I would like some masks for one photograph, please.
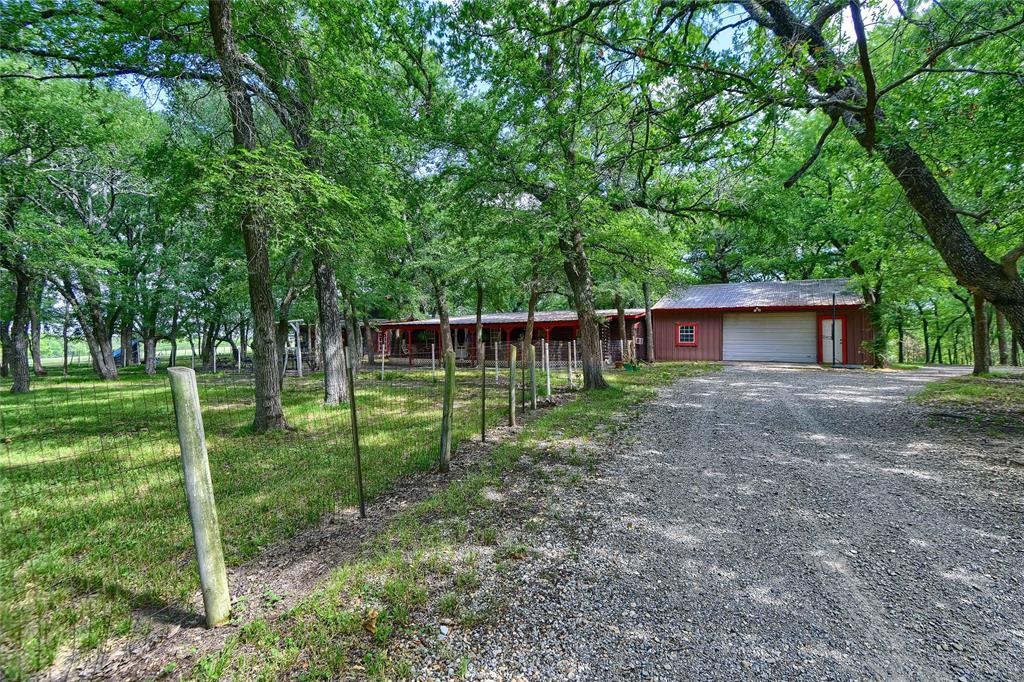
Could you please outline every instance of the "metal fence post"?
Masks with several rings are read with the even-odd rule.
[[[551,385],[550,362],[550,344],[545,340],[543,348],[543,360],[546,382],[546,397],[551,398]]]
[[[514,345],[510,344],[509,349],[509,387],[508,391],[509,417],[509,426],[514,427],[516,424],[516,379],[515,374],[517,354],[517,349]]]
[[[454,351],[450,350],[445,353],[444,364],[445,375],[443,395],[441,441],[439,457],[439,470],[443,473],[448,473],[452,444],[453,411],[455,386],[455,356]]]
[[[570,341],[568,344],[567,354],[568,360],[567,360],[569,383],[570,388],[575,388],[574,366],[575,360],[574,356],[575,346],[575,341]]]
[[[529,346],[528,356],[529,360],[529,373],[531,396],[531,409],[536,410],[537,408],[537,387],[536,364],[536,349],[535,345],[531,343]]]
[[[525,338],[522,344],[523,346],[523,357],[520,366],[520,383],[521,387],[520,396],[521,403],[520,404],[521,412],[525,415],[526,407],[527,375],[527,357]]]
[[[481,442],[486,442],[486,364],[485,360],[486,356],[486,344],[482,341],[480,345],[481,356],[481,360],[480,364],[481,368]]]
[[[431,365],[432,381],[436,381],[436,370],[435,349],[435,345],[433,342],[431,345]]]
[[[230,614],[230,599],[216,507],[211,478],[202,417],[194,371],[188,368],[168,368],[180,448],[184,482],[197,556],[207,626],[212,628],[226,623]]]
[[[361,459],[355,386],[352,366],[348,359],[348,354],[343,350],[343,359],[346,369],[346,379],[348,388],[350,411],[350,419],[353,447],[358,501],[361,518],[366,518],[366,513],[361,466]]]

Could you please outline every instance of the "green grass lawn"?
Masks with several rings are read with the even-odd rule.
[[[365,543],[361,557],[338,567],[325,585],[281,618],[243,623],[239,635],[229,638],[223,649],[203,657],[192,671],[184,671],[186,679],[205,680],[347,679],[351,678],[391,680],[408,678],[412,671],[406,662],[391,656],[388,642],[395,636],[411,634],[424,627],[422,620],[430,603],[451,622],[469,626],[488,616],[472,595],[482,582],[475,552],[478,546],[492,546],[499,561],[511,562],[524,558],[530,548],[519,543],[501,544],[487,519],[504,514],[499,502],[486,492],[502,489],[502,475],[525,458],[537,457],[541,443],[601,440],[599,425],[612,423],[610,417],[627,411],[653,396],[658,387],[682,377],[703,374],[719,367],[708,363],[665,363],[642,369],[640,373],[608,372],[609,390],[579,393],[577,398],[550,409],[528,423],[516,439],[497,445],[480,469],[455,482],[397,518],[387,529]],[[565,482],[581,485],[592,455],[576,454],[574,447],[565,459]]]
[[[0,385],[0,679],[17,679],[48,666],[61,651],[93,648],[112,636],[135,631],[138,610],[175,617],[199,586],[185,504],[172,404],[165,376],[148,377],[138,368],[129,368],[119,382],[99,383],[87,369],[34,381],[31,394],[14,396]],[[271,543],[315,522],[327,511],[356,504],[356,492],[348,406],[324,407],[320,375],[286,379],[282,402],[293,431],[258,435],[249,430],[253,409],[251,381],[246,377],[200,375],[200,391],[213,480],[227,562],[238,565]],[[371,497],[384,491],[397,477],[435,465],[439,439],[441,385],[428,369],[384,375],[364,371],[357,389],[365,491]],[[460,370],[454,424],[456,439],[478,435],[480,427],[479,372]],[[506,420],[507,390],[497,386],[489,373],[487,421],[492,426]]]
[[[933,405],[937,405],[974,413],[980,416],[985,414],[996,413],[1005,416],[1017,415],[1017,419],[1024,416],[1024,373],[999,372],[976,376],[962,376],[927,384],[915,397],[917,401]]]

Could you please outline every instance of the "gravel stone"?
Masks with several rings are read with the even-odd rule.
[[[463,660],[469,680],[564,679],[597,680],[767,679],[1020,679],[1024,665],[1024,469],[1006,465],[1005,453],[989,453],[983,440],[949,425],[931,426],[927,409],[905,399],[926,382],[947,376],[951,371],[873,372],[742,364],[727,366],[722,372],[683,380],[661,391],[598,458],[596,471],[577,486],[558,486],[548,502],[541,529],[529,537],[531,553],[508,570],[486,575],[478,600],[501,604],[495,615],[472,627],[453,627],[445,642],[452,660]],[[1004,447],[1024,448],[1021,436],[1012,435]],[[441,669],[420,669],[420,677],[437,679]]]

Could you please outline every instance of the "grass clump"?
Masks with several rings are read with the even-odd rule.
[[[1010,412],[1024,415],[1024,374],[1006,373],[994,373],[978,376],[964,376],[931,383],[927,385],[913,398],[922,403],[979,412],[989,411]]]

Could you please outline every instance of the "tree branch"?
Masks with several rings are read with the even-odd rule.
[[[1016,278],[1018,275],[1017,261],[1024,256],[1024,244],[1021,245],[1004,254],[1000,260],[1001,266],[1006,275],[1011,278]]]
[[[811,23],[812,26],[820,31],[831,18],[840,12],[846,5],[845,0],[837,0],[821,8]]]
[[[869,154],[872,152],[876,137],[876,119],[875,112],[877,99],[876,84],[870,61],[865,28],[861,14],[858,0],[849,0],[849,6],[851,11],[858,50],[860,64],[864,77],[866,96],[863,117],[865,129],[865,137],[863,145]]]
[[[822,133],[811,155],[800,168],[783,183],[784,188],[788,189],[792,187],[813,164],[819,156],[828,137],[837,126],[840,119],[838,116],[833,116],[830,123]]]
[[[984,40],[988,38],[1003,34],[1023,25],[1024,25],[1024,15],[1018,19],[1002,27],[988,31],[984,31],[958,41],[951,41],[938,45],[935,49],[930,51],[927,61],[915,70],[878,90],[878,98],[915,78],[919,75],[930,70],[942,54],[950,50]]]

